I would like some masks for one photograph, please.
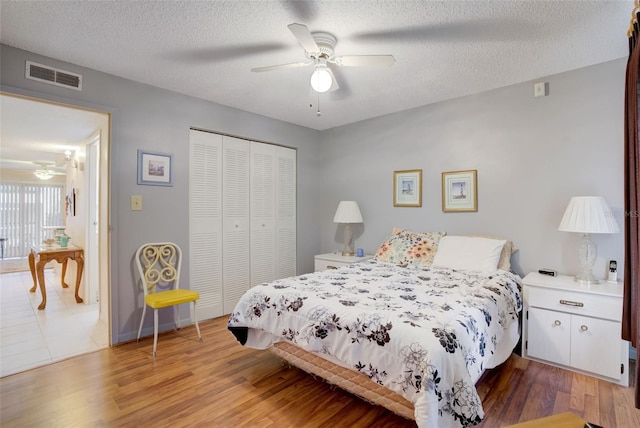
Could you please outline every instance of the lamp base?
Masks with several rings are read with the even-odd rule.
[[[600,280],[598,279],[585,279],[576,277],[572,279],[579,284],[582,285],[600,284]]]
[[[345,244],[344,248],[342,252],[342,256],[352,256],[356,254],[353,248],[353,235],[351,227],[351,224],[347,223],[346,222],[344,232],[344,240]]]
[[[578,252],[580,264],[580,273],[574,277],[575,281],[583,285],[597,284],[600,281],[592,274],[592,268],[596,259],[597,253],[597,247],[591,238],[590,234],[584,233],[582,237]]]
[[[582,285],[586,285],[599,284],[600,280],[592,276],[591,278],[583,278],[582,275],[576,275],[578,276],[574,277],[574,281],[577,282]]]

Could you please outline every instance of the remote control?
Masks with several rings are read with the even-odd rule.
[[[538,271],[541,274],[550,276],[554,277],[557,276],[557,271],[550,269],[543,268]]]

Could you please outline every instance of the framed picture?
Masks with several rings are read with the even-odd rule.
[[[422,207],[422,169],[417,170],[412,170],[394,171],[394,183],[393,202],[396,207]]]
[[[72,216],[76,216],[76,209],[77,205],[76,196],[77,195],[76,188],[72,188],[72,191],[70,197],[70,213]]]
[[[477,170],[442,172],[442,210],[445,212],[477,212]]]
[[[163,153],[154,152],[150,152],[142,150],[138,150],[138,167],[137,184],[142,185],[172,186],[172,155]]]
[[[72,191],[68,193],[65,197],[65,214],[68,216],[75,216],[76,214],[76,189],[72,187]]]

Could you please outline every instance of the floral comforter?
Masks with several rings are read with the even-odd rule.
[[[498,270],[491,274],[465,273],[437,267],[409,268],[373,261],[366,261],[336,270],[329,270],[280,280],[255,286],[244,294],[228,320],[228,327],[244,345],[260,349],[267,348],[277,341],[287,340],[308,351],[329,355],[343,365],[366,375],[373,381],[399,393],[414,404],[416,421],[419,427],[445,427],[470,426],[479,423],[484,415],[474,382],[484,370],[505,330],[516,319],[522,307],[520,277],[509,272]]]

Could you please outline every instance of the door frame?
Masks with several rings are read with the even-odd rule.
[[[89,139],[85,145],[85,188],[86,197],[84,198],[85,204],[85,270],[84,278],[85,288],[84,298],[86,303],[91,304],[97,303],[100,299],[100,295],[104,295],[100,289],[99,240],[99,206],[100,180],[99,171],[101,132],[100,130]],[[99,318],[103,318],[102,312]],[[92,238],[97,235],[98,239]]]
[[[101,140],[99,157],[100,161],[99,169],[100,177],[98,177],[99,185],[99,206],[101,221],[99,226],[98,243],[100,253],[98,262],[100,282],[99,288],[101,294],[99,314],[100,318],[104,320],[108,328],[108,342],[110,347],[114,343],[113,332],[113,324],[116,320],[113,315],[111,273],[112,260],[111,253],[111,164],[109,155],[111,151],[111,128],[112,112],[100,107],[94,108],[73,104],[74,100],[55,101],[47,98],[48,94],[38,93],[17,88],[9,87],[3,85],[0,89],[0,95],[13,97],[68,108],[96,113],[104,116],[104,125],[100,128]]]

